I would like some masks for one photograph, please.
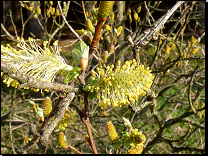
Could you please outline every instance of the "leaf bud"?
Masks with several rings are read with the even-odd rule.
[[[82,71],[85,71],[88,65],[88,58],[84,58],[82,57],[80,61],[80,66],[81,64]]]

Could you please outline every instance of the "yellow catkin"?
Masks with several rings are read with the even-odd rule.
[[[120,26],[117,28],[117,33],[118,31],[117,35],[118,37],[121,33],[123,28],[124,27]]]
[[[64,147],[66,142],[65,136],[64,132],[60,131],[58,134],[58,142],[61,147]]]
[[[107,133],[111,142],[114,143],[119,139],[118,136],[118,135],[114,126],[111,121],[108,121],[106,125]]]
[[[125,153],[127,154],[141,154],[143,150],[143,144],[139,144],[134,148],[132,148]]]
[[[38,5],[36,10],[38,14],[42,14],[41,13],[40,5],[39,7]]]
[[[141,7],[140,5],[137,9],[137,13],[140,13],[141,9]]]
[[[92,23],[90,19],[87,19],[86,24],[87,28],[92,32],[94,31],[94,25],[93,27]]]
[[[96,79],[96,82],[94,82],[90,85],[88,86],[94,87],[94,89],[96,92],[97,96],[99,99],[98,105],[103,109],[106,109],[107,106],[110,105],[114,108],[118,106],[119,107],[126,105],[132,104],[136,102],[140,95],[144,96],[151,86],[154,78],[149,67],[144,68],[146,67],[143,65],[136,65],[138,64],[135,59],[130,61],[126,61],[125,64],[121,67],[121,63],[122,62],[118,61],[118,65],[114,68],[114,65],[108,66],[106,68],[104,75],[102,77],[99,68],[98,70],[98,74],[92,79]],[[100,89],[95,90],[95,88],[100,88]]]
[[[146,139],[145,135],[141,133],[143,132],[140,132],[142,131],[138,132],[138,129],[132,129],[132,132],[130,134],[130,138],[132,142],[136,147],[137,145],[143,143],[141,144],[145,143]]]
[[[194,48],[191,52],[193,54],[197,53],[199,49],[199,47]]]
[[[111,13],[111,11],[113,7],[114,3],[114,1],[100,1],[99,7],[98,14],[101,18],[105,18],[109,16]]]
[[[133,11],[134,13],[134,18],[137,23],[139,17],[137,12],[135,10]]]
[[[169,44],[166,44],[165,49],[165,54],[167,55],[171,54],[170,53],[171,48],[167,45]]]
[[[46,116],[50,114],[52,110],[52,103],[50,97],[46,97],[44,103],[44,115],[46,115]]]
[[[111,23],[114,23],[115,21],[115,15],[116,14],[112,13],[111,18]]]
[[[103,58],[105,64],[107,62],[108,56],[108,52],[106,51],[105,50]]]

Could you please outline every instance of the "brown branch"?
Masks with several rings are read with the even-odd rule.
[[[195,69],[191,78],[190,83],[188,90],[188,98],[190,106],[193,112],[196,113],[196,111],[193,105],[191,97],[191,93],[193,82],[196,72],[199,67],[199,65],[197,65]]]
[[[146,45],[155,34],[156,36],[156,33],[164,27],[164,25],[170,17],[175,11],[178,7],[184,3],[184,1],[178,1],[172,8],[168,10],[168,12],[153,24],[153,29],[151,28],[146,29],[140,36],[142,36],[140,37],[142,38],[138,37],[139,42],[138,43],[136,38],[135,43],[136,41],[134,48],[133,47],[133,52],[138,52],[142,46]]]
[[[94,154],[98,154],[95,144],[93,140],[92,132],[91,131],[89,118],[87,116],[86,112],[84,110],[80,110],[79,113],[81,119],[84,124],[85,124],[89,137],[93,151]]]
[[[106,21],[107,18],[102,18],[98,16],[100,15],[97,15],[98,22],[97,23],[96,27],[95,28],[95,32],[93,40],[92,40],[89,52],[89,56],[88,60],[90,60],[93,56],[95,50],[97,46],[98,41],[99,41],[101,29],[104,21]]]
[[[75,92],[79,89],[77,88],[72,87],[74,86],[65,85],[57,83],[53,83],[42,81],[26,75],[27,74],[23,74],[13,67],[9,65],[8,65],[2,61],[1,62],[1,71],[5,74],[6,74],[10,77],[18,81],[21,85],[20,84],[19,88],[29,87],[31,88],[46,89],[50,91],[56,91],[67,92],[71,92],[75,91]]]
[[[83,153],[79,151],[69,144],[68,144],[63,148],[66,149],[69,147],[70,148],[79,154],[83,154]]]

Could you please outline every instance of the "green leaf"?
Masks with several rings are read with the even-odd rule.
[[[93,92],[89,92],[88,99],[91,100],[95,97],[96,93],[95,91]]]
[[[86,46],[84,49],[82,57],[85,58],[87,58],[88,60],[89,50],[89,46]]]
[[[68,76],[70,72],[69,70],[65,75],[64,78],[64,84],[68,84],[66,79],[67,79]]]
[[[75,73],[73,74],[71,74],[68,80],[68,83],[72,81],[73,79],[79,75],[80,74]]]
[[[128,119],[127,120],[124,116],[123,119],[125,127],[131,128],[129,127],[131,127],[131,123]]]
[[[80,61],[82,57],[82,53],[79,51],[81,50],[79,50],[75,48],[75,49],[72,50],[72,55],[76,62],[80,64]]]
[[[76,46],[76,47],[81,53],[82,55],[84,51],[84,49],[87,45],[82,41],[79,41]]]
[[[91,85],[89,84],[85,86],[82,88],[84,91],[89,91],[91,90],[87,88]]]
[[[115,150],[122,142],[119,140],[114,143],[112,145],[114,148]]]

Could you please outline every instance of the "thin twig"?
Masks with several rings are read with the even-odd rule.
[[[9,37],[13,40],[16,41],[16,39],[7,31],[2,23],[1,22],[1,27],[8,37]]]
[[[60,3],[60,1],[58,1],[58,3],[59,9],[63,18],[65,22],[69,28],[81,42],[82,40],[80,37],[69,24],[66,19],[64,15],[63,14],[62,9]]]
[[[149,15],[152,19],[155,24],[155,21],[150,12],[146,4],[146,1],[144,1],[145,7]],[[151,23],[150,24],[151,26]]]
[[[87,18],[84,5],[84,1],[82,1],[82,6],[85,18],[87,21]]]

